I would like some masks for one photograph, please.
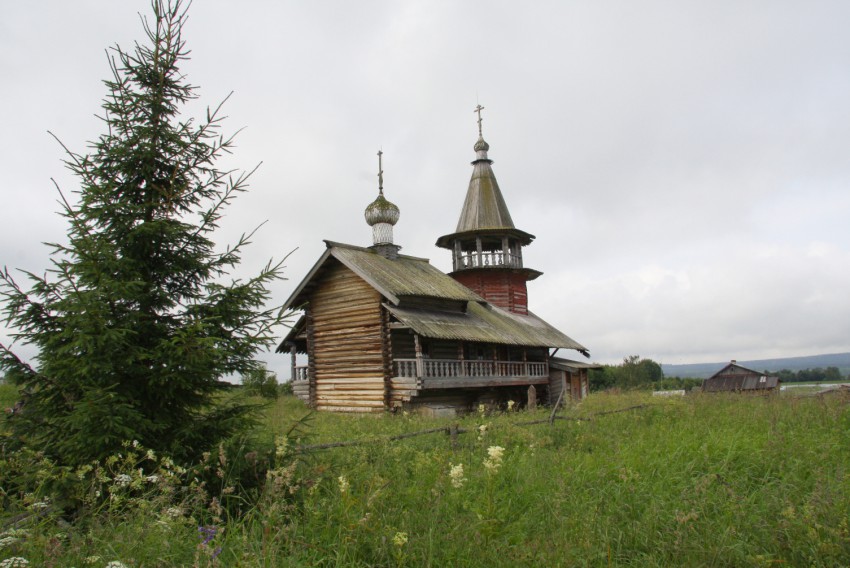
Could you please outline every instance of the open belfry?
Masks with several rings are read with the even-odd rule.
[[[372,227],[373,245],[364,247],[325,241],[327,248],[285,303],[284,308],[304,311],[276,351],[291,353],[293,392],[315,410],[371,412],[413,407],[436,414],[449,414],[485,403],[497,405],[510,400],[524,404],[553,403],[560,398],[581,399],[588,391],[587,370],[596,365],[554,357],[558,349],[575,350],[589,357],[587,349],[528,310],[527,282],[540,276],[542,272],[523,266],[522,251],[535,237],[515,227],[488,157],[489,144],[483,139],[481,105],[476,108],[479,137],[474,146],[473,172],[455,231],[438,238],[436,245],[452,252],[452,273],[444,274],[425,259],[401,254],[393,238],[393,228],[400,218],[400,209],[385,197],[382,152],[378,152],[378,197],[365,209],[365,221]],[[307,365],[298,365],[298,354],[306,355]]]

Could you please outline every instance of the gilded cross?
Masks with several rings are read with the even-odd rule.
[[[379,186],[379,192],[382,196],[383,192],[383,182],[382,159],[382,152],[380,149],[377,154],[379,159],[379,170],[378,174]]]
[[[482,122],[483,120],[481,116],[481,111],[485,108],[479,104],[478,104],[475,110],[474,110],[478,115],[478,120],[477,120],[479,132],[479,137],[482,137]]]

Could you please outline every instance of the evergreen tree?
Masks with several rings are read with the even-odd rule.
[[[29,290],[19,285],[5,268],[0,282],[7,324],[15,330],[14,339],[38,349],[32,366],[18,357],[6,346],[0,345],[0,366],[23,391],[23,409],[9,420],[16,439],[66,463],[80,463],[107,455],[131,439],[187,461],[245,425],[251,408],[222,395],[224,376],[249,374],[263,368],[253,357],[273,341],[272,328],[281,321],[280,310],[266,308],[269,282],[281,278],[281,265],[270,263],[249,281],[229,280],[228,273],[239,264],[241,251],[249,242],[250,234],[222,252],[210,239],[225,208],[246,186],[250,173],[218,170],[214,162],[232,147],[232,138],[220,135],[220,105],[200,121],[180,119],[180,108],[196,97],[196,87],[188,84],[178,67],[188,56],[182,35],[187,13],[179,0],[153,0],[154,20],[142,19],[148,41],[127,52],[116,46],[109,53],[112,74],[103,106],[105,131],[83,156],[67,150],[66,164],[80,181],[74,205],[62,194],[63,214],[69,224],[67,244],[50,244],[52,268],[42,277],[28,272]]]

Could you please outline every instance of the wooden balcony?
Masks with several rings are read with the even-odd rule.
[[[459,270],[475,268],[522,268],[522,256],[512,253],[498,250],[496,251],[457,251],[454,257],[454,270]]]
[[[308,380],[308,365],[299,365],[292,367],[294,373],[291,379],[293,382],[304,381]]]
[[[547,362],[486,361],[478,360],[422,359],[396,359],[394,363],[395,377],[416,379],[417,386],[422,389],[463,388],[525,385],[547,383],[549,379],[549,371]]]

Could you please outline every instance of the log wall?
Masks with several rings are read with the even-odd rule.
[[[312,342],[311,365],[313,369],[312,400],[314,407],[319,410],[363,412],[384,410],[386,400],[386,356],[382,346],[383,320],[380,294],[355,274],[339,263],[334,263],[320,279],[310,299],[309,311],[312,318]]]
[[[485,270],[460,271],[452,273],[452,277],[457,281],[481,296],[489,302],[495,305],[516,313],[524,315],[528,315],[527,283],[524,273],[498,270]]]

